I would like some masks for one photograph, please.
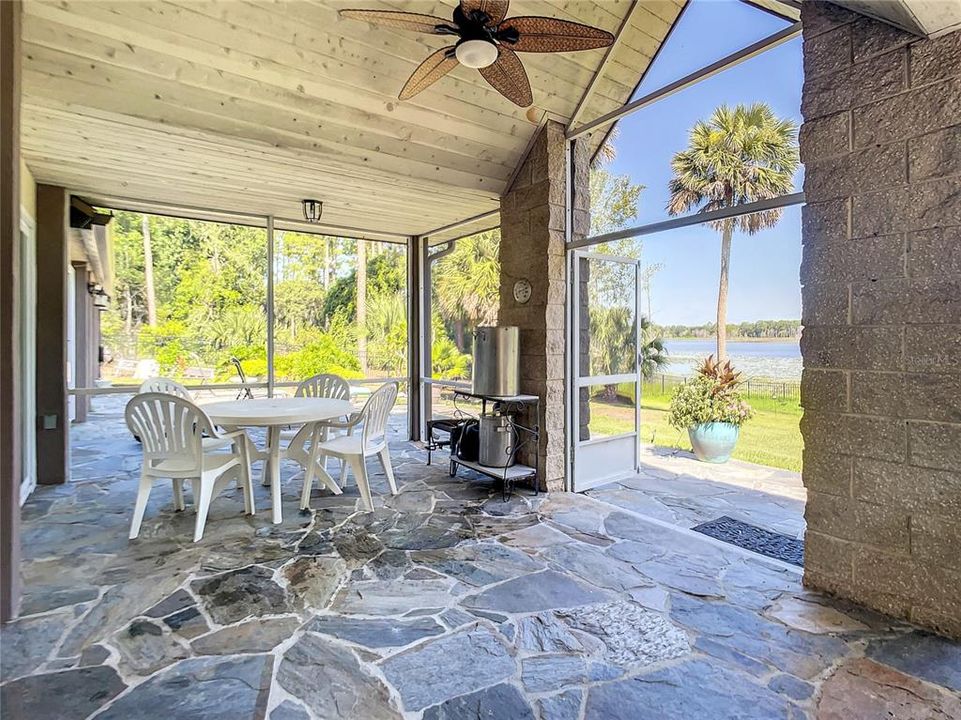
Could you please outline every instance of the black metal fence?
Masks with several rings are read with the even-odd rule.
[[[739,388],[746,398],[765,398],[779,400],[791,400],[800,401],[800,381],[786,381],[754,378],[744,380]],[[686,376],[663,374],[659,373],[643,381],[642,391],[666,393],[685,380]]]

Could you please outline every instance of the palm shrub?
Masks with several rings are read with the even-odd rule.
[[[738,388],[741,383],[740,373],[735,371],[728,360],[722,365],[720,361],[715,361],[713,355],[708,357],[698,369],[694,376],[675,388],[670,405],[668,421],[677,430],[684,430],[701,424],[714,422],[727,423],[739,426],[748,420],[753,414],[753,408],[742,398]]]

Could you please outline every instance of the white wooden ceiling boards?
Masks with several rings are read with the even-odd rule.
[[[590,87],[578,116],[589,120],[625,103],[681,10],[685,0],[568,0],[513,0],[510,15],[544,15],[582,22],[621,34],[606,61],[604,49],[557,55],[523,54],[522,59],[530,75],[536,111],[518,108],[490,88],[476,71],[461,67],[413,99],[401,103],[396,96],[411,72],[432,51],[450,44],[450,38],[388,30],[338,16],[339,8],[403,9],[449,18],[455,0],[410,2],[375,0],[270,2],[256,1],[24,0],[22,153],[38,182],[58,184],[94,199],[120,198],[221,211],[297,218],[303,196],[325,201],[324,221],[336,225],[402,235],[418,234],[497,209],[499,198],[543,116],[567,122]]]

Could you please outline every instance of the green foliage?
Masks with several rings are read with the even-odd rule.
[[[396,249],[370,256],[367,262],[367,293],[370,298],[379,295],[392,294],[406,289],[406,271],[400,254]],[[357,278],[356,269],[337,279],[330,288],[323,304],[322,315],[328,318],[338,311],[346,311],[346,316],[351,322],[356,318]]]
[[[619,307],[591,307],[590,312],[590,353],[591,375],[608,375],[631,372],[635,363],[634,356],[636,344],[636,330],[632,310],[624,306]]]
[[[498,255],[500,239],[500,230],[493,230],[457,240],[453,252],[438,261],[433,271],[434,298],[442,317],[454,329],[456,343],[461,350],[469,350],[471,332],[479,325],[495,324],[499,305],[500,267]]]
[[[698,373],[675,388],[670,405],[669,424],[680,431],[703,423],[716,422],[730,423],[739,426],[748,420],[753,414],[751,406],[743,400],[737,388],[737,382],[705,371],[701,368]]]
[[[646,317],[641,318],[641,346],[640,350],[641,364],[641,374],[644,379],[650,379],[659,371],[669,364],[668,352],[662,338],[657,330]]]
[[[408,345],[407,332],[407,299],[405,291],[372,295],[368,303],[366,322],[368,341],[368,363],[371,368],[382,371],[389,377],[397,377],[406,374]]]
[[[185,324],[176,320],[172,320],[161,323],[154,327],[146,326],[142,329],[138,338],[138,353],[140,357],[153,358],[158,363],[161,373],[169,375],[180,376],[186,367],[191,364],[190,360],[196,357],[194,352],[188,347],[186,338],[188,334]]]
[[[758,321],[727,324],[727,333],[729,338],[770,339],[779,338],[791,339],[800,336],[801,324],[800,320],[758,320]],[[662,336],[670,338],[705,338],[713,336],[716,330],[716,323],[706,323],[697,326],[673,325],[657,326],[657,330]]]
[[[433,339],[431,345],[431,360],[434,377],[449,379],[461,379],[469,377],[471,358],[469,354],[461,352],[456,345],[444,331],[444,327],[439,314],[435,313],[433,317]]]

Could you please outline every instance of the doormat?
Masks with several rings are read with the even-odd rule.
[[[723,516],[714,520],[695,526],[693,530],[722,541],[768,557],[774,558],[803,568],[804,541],[737,520],[728,516]]]

